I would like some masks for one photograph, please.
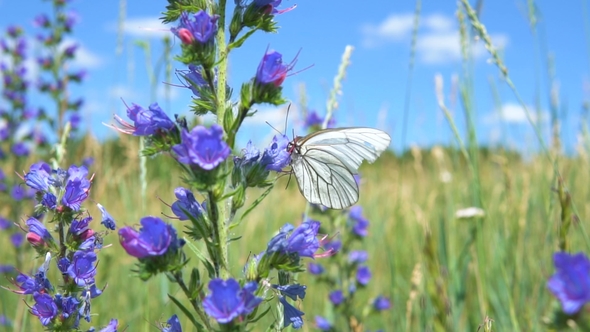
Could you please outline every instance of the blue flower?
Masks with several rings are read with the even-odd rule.
[[[210,16],[205,10],[201,10],[192,16],[192,20],[189,16],[189,13],[183,12],[180,17],[180,25],[176,28],[172,28],[171,31],[185,44],[191,44],[196,40],[199,44],[204,44],[210,41],[217,31],[216,21],[220,17],[217,15]]]
[[[303,321],[302,317],[304,313],[288,303],[285,297],[279,296],[279,300],[283,306],[284,312],[284,326],[285,328],[292,324],[295,329],[301,328],[303,325]]]
[[[96,267],[94,264],[98,258],[94,252],[76,251],[69,266],[67,270],[69,276],[74,279],[75,283],[79,286],[87,286],[94,284],[95,280],[94,278],[96,274]]]
[[[313,275],[319,275],[323,273],[324,271],[324,267],[320,264],[319,264],[311,262],[308,265],[308,271]]]
[[[27,240],[34,246],[41,246],[46,244],[50,244],[54,242],[54,240],[51,235],[51,234],[43,224],[39,221],[33,217],[30,217],[25,223],[28,227],[29,231],[26,236]]]
[[[176,153],[178,161],[185,164],[196,165],[205,170],[211,170],[215,168],[229,156],[230,152],[230,148],[223,139],[223,128],[215,123],[210,129],[200,125],[193,128],[190,132],[183,130],[181,134],[182,143],[172,147],[172,150]]]
[[[35,301],[35,305],[31,309],[31,313],[39,318],[42,324],[45,326],[51,323],[51,322],[58,314],[58,309],[56,304],[51,296],[47,294],[35,293],[33,297]]]
[[[373,304],[373,308],[378,311],[382,311],[387,310],[391,308],[391,304],[390,299],[381,295],[374,299]]]
[[[181,220],[187,220],[190,218],[186,215],[185,211],[189,213],[193,218],[197,218],[203,214],[204,210],[202,206],[198,203],[191,191],[183,187],[179,187],[174,190],[175,195],[178,200],[173,203],[171,207],[173,213]]]
[[[188,66],[189,70],[178,70],[181,76],[185,79],[186,83],[186,87],[188,87],[192,91],[196,98],[201,98],[201,89],[208,87],[208,82],[203,76],[203,66],[196,66],[191,64]],[[216,85],[217,81],[217,77],[216,74],[212,83]]]
[[[132,107],[127,109],[127,116],[134,122],[133,125],[129,124],[119,116],[115,115],[115,119],[123,128],[111,127],[123,133],[138,136],[147,136],[170,131],[176,127],[174,123],[159,106],[157,103],[152,103],[147,110],[136,104],[132,104]]]
[[[277,7],[281,4],[282,0],[254,0],[253,3],[256,7],[261,8],[264,13],[276,15],[277,14],[281,14],[292,10],[297,6],[295,5],[294,5],[288,8],[281,10],[276,9],[276,6]]]
[[[261,159],[261,163],[265,168],[267,170],[280,171],[290,163],[291,158],[291,154],[287,151],[287,147],[289,142],[288,136],[282,135],[277,138],[275,135],[271,144],[268,148],[266,148]]]
[[[30,166],[30,170],[24,177],[26,185],[38,191],[42,191],[44,192],[48,191],[49,187],[50,176],[52,172],[48,164],[43,162],[39,162]]]
[[[116,319],[111,319],[108,325],[99,331],[100,332],[117,332],[118,330],[118,320]]]
[[[91,182],[86,177],[88,174],[88,170],[83,166],[78,167],[72,164],[68,170],[68,178],[65,187],[65,192],[62,198],[62,203],[68,207],[75,211],[79,210],[82,202],[88,198]]]
[[[78,305],[81,302],[76,299],[76,298],[71,296],[63,297],[59,294],[58,293],[55,297],[55,301],[58,307],[62,312],[63,317],[66,318],[75,313],[77,314]]]
[[[354,250],[349,253],[348,257],[348,261],[352,264],[360,264],[366,262],[368,258],[368,254],[366,251],[360,250]]]
[[[92,220],[92,217],[85,217],[87,218],[79,219],[74,219],[71,224],[69,229],[69,233],[78,236],[90,229],[89,228],[89,224]]]
[[[372,276],[370,270],[367,266],[362,266],[358,268],[356,275],[357,282],[362,285],[365,286],[368,284]]]
[[[292,225],[288,224],[282,227],[279,233],[270,240],[267,246],[267,253],[277,252],[287,254],[296,254],[302,257],[309,257],[313,258],[315,253],[320,248],[320,241],[316,238],[320,226],[320,222],[309,220],[302,223],[301,225],[294,229]]]
[[[175,314],[170,317],[166,323],[167,326],[161,326],[160,328],[161,332],[182,332],[182,329],[178,316]]]
[[[209,283],[210,294],[206,296],[203,302],[203,307],[206,313],[218,322],[222,324],[227,324],[237,317],[242,315],[246,315],[250,313],[261,303],[263,299],[255,296],[253,293],[257,288],[256,283],[252,282],[247,284],[242,289],[236,280],[232,279],[225,280],[219,279],[212,279]]]
[[[590,260],[581,252],[574,255],[564,252],[556,252],[553,256],[556,272],[548,281],[547,286],[552,293],[560,300],[564,313],[571,315],[577,313],[586,303],[590,301]]]
[[[120,228],[118,233],[120,238],[120,243],[129,255],[139,258],[164,255],[168,251],[169,247],[173,247],[177,240],[175,231],[171,225],[167,224],[158,217],[148,216],[140,220],[142,227],[139,232],[130,227],[126,227]]]
[[[314,110],[307,112],[303,125],[304,129],[307,129],[311,127],[317,126],[321,126],[324,122],[324,118],[320,117],[318,113]],[[335,124],[335,120],[332,116],[328,122],[327,128],[333,128]]]
[[[299,299],[304,299],[306,292],[306,287],[307,286],[298,284],[290,285],[277,285],[273,284],[272,287],[280,291],[281,294],[290,298],[295,301],[299,296]]]
[[[340,290],[335,290],[329,293],[329,298],[332,303],[336,306],[337,306],[344,302],[345,299],[344,296],[343,292]]]
[[[316,327],[322,331],[329,331],[332,329],[332,325],[328,320],[321,316],[315,316],[315,323]]]
[[[285,65],[282,61],[282,55],[274,50],[270,50],[265,53],[258,67],[255,80],[260,85],[272,84],[276,87],[279,87],[287,77],[288,72],[292,70],[296,62],[296,58],[289,64]]]
[[[352,227],[353,229],[353,233],[360,237],[364,237],[368,235],[368,230],[369,222],[362,214],[362,207],[358,206],[353,206],[350,210],[349,217],[354,223]]]
[[[16,142],[11,148],[12,153],[16,156],[19,157],[21,157],[28,156],[30,152],[30,148],[28,146],[25,142]]]
[[[21,247],[24,241],[24,235],[21,233],[15,233],[10,236],[10,238],[11,242],[15,248],[17,248]]]
[[[116,224],[114,219],[106,210],[101,204],[97,204],[97,206],[101,212],[102,216],[101,224],[103,224],[107,229],[114,230],[116,229]]]

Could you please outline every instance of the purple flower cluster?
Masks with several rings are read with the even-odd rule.
[[[229,279],[225,280],[219,279],[214,279],[209,282],[208,286],[210,293],[203,301],[203,308],[207,314],[221,324],[227,324],[239,317],[242,317],[251,313],[264,299],[256,296],[257,284],[253,282],[248,283],[242,287],[235,279]]]
[[[305,117],[303,125],[304,129],[314,128],[317,129],[321,128],[322,125],[324,121],[324,118],[320,117],[318,113],[314,110],[310,110],[312,111],[308,111]],[[332,117],[328,120],[327,128],[333,128],[335,125],[336,120]]]
[[[132,104],[132,106],[127,108],[127,117],[132,120],[133,124],[127,122],[116,114],[114,117],[115,121],[122,127],[110,127],[122,133],[137,136],[146,136],[163,134],[172,130],[175,128],[175,124],[158,105],[157,103],[152,103],[147,110],[136,104]]]
[[[210,15],[205,11],[201,10],[191,16],[188,12],[183,12],[180,17],[180,23],[178,27],[170,29],[184,44],[192,44],[194,43],[205,44],[211,41],[217,30],[217,27],[216,23],[219,16],[217,15]]]
[[[129,255],[139,258],[146,258],[156,256],[161,256],[165,254],[169,251],[177,251],[182,245],[178,239],[176,231],[171,225],[166,223],[158,217],[148,216],[139,220],[142,226],[139,231],[136,230],[131,227],[123,227],[119,229],[120,243]]]
[[[181,143],[172,147],[172,150],[176,155],[177,160],[182,163],[190,165],[195,165],[204,170],[210,171],[215,168],[228,157],[231,151],[228,145],[223,139],[223,130],[221,126],[215,124],[208,128],[199,125],[195,127],[189,132],[184,129],[181,133]]]
[[[29,172],[24,175],[25,184],[39,193],[42,198],[41,203],[43,210],[62,210],[66,208],[73,211],[79,211],[82,203],[88,198],[91,184],[91,182],[88,178],[88,171],[85,166],[79,166],[72,165],[67,171],[60,169],[52,170],[49,165],[43,162],[39,162],[31,166]]]

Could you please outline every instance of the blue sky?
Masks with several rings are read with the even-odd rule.
[[[257,34],[230,56],[230,83],[238,92],[240,84],[253,76],[267,46],[282,53],[287,63],[299,52],[296,70],[310,67],[288,78],[284,84],[285,97],[297,103],[301,84],[305,84],[309,106],[322,114],[345,46],[352,45],[354,49],[336,115],[339,126],[369,126],[384,129],[392,135],[392,147],[398,151],[402,149],[402,132],[414,7],[415,1],[382,1],[323,0],[319,1],[299,1],[295,10],[275,17],[281,27],[278,34]],[[534,106],[540,99],[541,125],[548,134],[549,87],[547,69],[547,54],[552,55],[561,106],[562,140],[570,153],[576,149],[580,127],[581,106],[589,96],[589,52],[584,27],[583,2],[539,1],[541,44],[535,44],[527,19],[527,3],[523,0],[484,1],[481,18],[493,40],[500,48],[512,79],[527,105]],[[125,107],[120,99],[146,106],[152,101],[146,71],[144,54],[135,44],[137,40],[150,42],[152,49],[152,64],[161,56],[161,39],[168,28],[157,23],[167,2],[127,0],[121,53],[117,53],[117,25],[121,4],[116,0],[88,1],[74,0],[70,6],[81,17],[71,41],[82,45],[76,65],[87,69],[89,74],[83,86],[72,91],[72,95],[85,97],[85,126],[100,138],[116,135],[100,123],[110,123],[114,113],[125,115]],[[435,99],[434,78],[437,73],[443,77],[445,98],[460,128],[465,127],[462,106],[453,95],[453,77],[461,74],[460,51],[455,1],[423,1],[411,90],[405,145],[427,146],[452,142],[452,133]],[[501,80],[499,73],[481,44],[474,47],[474,101],[479,140],[485,144],[503,144],[522,149],[537,149],[535,136],[513,94]],[[285,117],[284,108],[276,109],[267,105],[258,105],[259,115],[248,120],[239,140],[244,143],[251,138],[259,147],[267,144],[273,132],[263,121],[268,121],[282,130]],[[0,28],[16,23],[33,33],[32,21],[35,15],[50,8],[47,2],[32,0],[15,5],[14,1],[0,0]],[[165,84],[161,82],[156,100],[168,114],[188,114],[191,92],[187,89],[170,86],[171,100],[164,99]],[[294,106],[288,122],[297,132],[300,121]],[[496,85],[502,107],[497,107],[491,91],[490,80]],[[184,69],[181,63],[173,62],[174,69]],[[285,0],[283,6],[290,6],[296,2]],[[176,40],[174,53],[180,49]],[[174,76],[170,83],[179,84]]]

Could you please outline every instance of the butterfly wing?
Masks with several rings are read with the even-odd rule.
[[[342,209],[350,206],[357,202],[359,197],[359,190],[353,175],[357,173],[359,167],[364,160],[374,162],[390,143],[390,136],[382,131],[370,128],[342,128],[323,130],[312,134],[297,142],[297,148],[292,154],[292,161],[291,165],[299,186],[300,192],[310,203],[321,204],[333,209]]]

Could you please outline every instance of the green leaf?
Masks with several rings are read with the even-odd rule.
[[[255,207],[261,203],[264,199],[271,191],[274,187],[274,185],[273,185],[271,186],[270,186],[253,202],[251,206],[246,209],[242,215],[239,222],[234,225],[231,225],[231,229],[232,228],[240,224],[243,220]]]
[[[191,250],[200,261],[204,264],[206,269],[207,269],[209,276],[215,276],[215,269],[213,265],[194,244],[187,239],[185,237],[186,243]]]
[[[199,331],[205,331],[204,326],[196,320],[196,319],[188,309],[173,296],[169,294],[168,295],[168,296],[172,302],[176,304],[176,305],[189,319],[197,329]]]
[[[233,49],[241,47],[244,42],[255,32],[259,29],[256,28],[254,29],[253,29],[244,34],[244,35],[234,42],[228,45],[228,51]]]

